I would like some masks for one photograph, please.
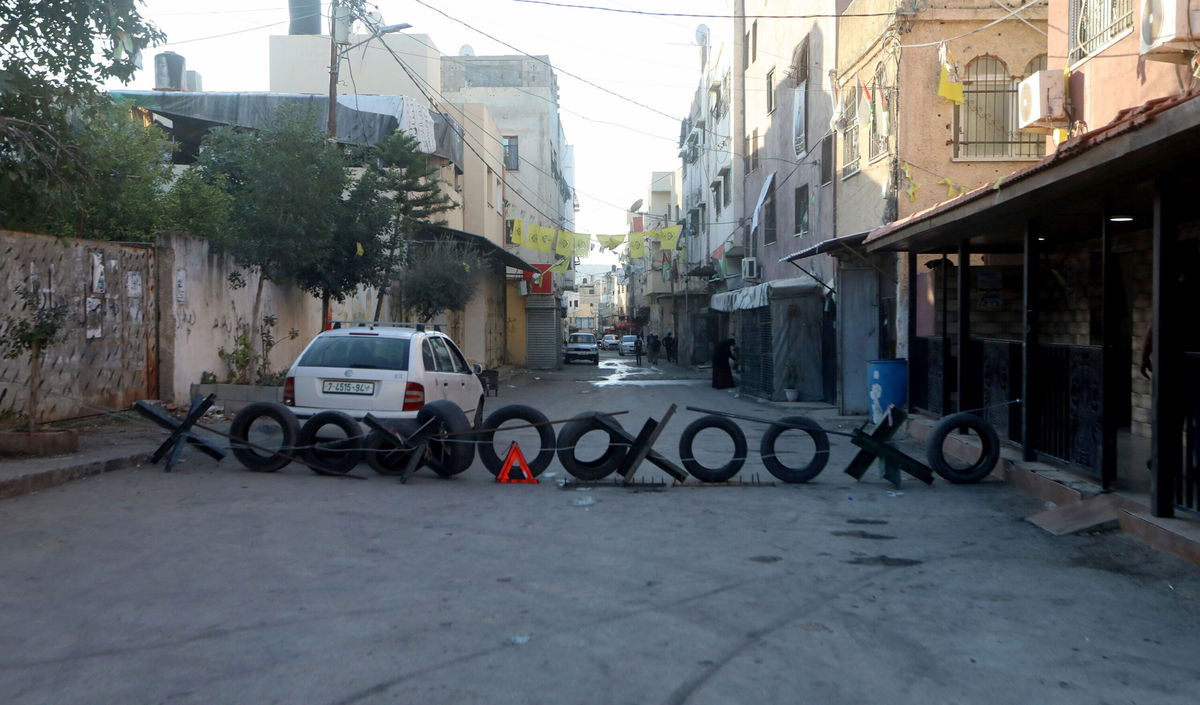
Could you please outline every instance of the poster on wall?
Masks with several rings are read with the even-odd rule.
[[[85,300],[85,339],[96,339],[102,337],[102,324],[104,312],[102,300],[98,297],[87,297]]]
[[[105,267],[102,253],[98,252],[90,252],[91,264],[92,293],[106,293]]]
[[[126,296],[130,298],[140,298],[143,294],[143,287],[142,276],[140,272],[133,271],[126,273]]]
[[[178,303],[184,303],[186,299],[186,270],[181,268],[176,270],[175,275],[175,301]]]

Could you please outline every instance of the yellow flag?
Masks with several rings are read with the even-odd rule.
[[[942,43],[939,47],[938,53],[939,59],[939,78],[938,95],[959,105],[963,104],[963,86],[959,79],[956,67],[946,45]]]
[[[538,225],[529,225],[530,233],[530,248],[544,252],[550,252],[550,246],[554,230]]]
[[[511,242],[515,244],[524,244],[524,225],[522,220],[518,219],[514,219],[511,232]]]
[[[658,235],[661,245],[661,249],[666,250],[672,250],[676,249],[681,230],[681,226],[674,226],[658,231]]]
[[[574,245],[573,234],[569,232],[559,230],[557,233],[557,241],[555,249],[555,253],[559,255],[568,256],[572,255],[574,251]]]
[[[364,256],[364,249],[361,242],[356,242],[356,252],[357,256]]]
[[[643,257],[645,252],[644,247],[644,233],[629,233],[629,256],[635,258],[639,258]]]
[[[591,235],[580,233],[574,233],[574,255],[581,258],[588,256],[590,249]]]
[[[568,270],[571,259],[570,257],[560,257],[547,271],[551,272],[564,273]]]

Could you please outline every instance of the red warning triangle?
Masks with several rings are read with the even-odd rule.
[[[504,483],[519,483],[538,484],[538,481],[531,471],[524,456],[517,443],[513,440],[500,472],[497,476],[497,482]],[[510,470],[512,469],[514,462],[518,464],[520,469],[525,474],[523,478],[514,478],[510,476]]]

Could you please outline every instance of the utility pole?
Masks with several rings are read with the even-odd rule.
[[[338,0],[332,0],[330,8],[330,23],[329,27],[330,47],[330,57],[327,130],[330,139],[336,142],[337,138],[337,86],[340,64],[340,55],[337,45],[337,27],[339,4]]]

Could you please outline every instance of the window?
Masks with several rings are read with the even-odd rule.
[[[757,19],[752,24],[750,49],[751,53],[750,60],[752,62],[756,61],[757,53]]]
[[[842,172],[843,178],[858,171],[860,154],[859,147],[859,127],[857,111],[858,98],[859,96],[857,86],[851,85],[846,90],[846,101],[843,107],[843,123],[842,131],[843,152],[842,159],[843,165]]]
[[[433,337],[428,339],[433,350],[433,354],[436,362],[436,370],[440,372],[456,372],[455,364],[453,359],[443,340],[439,337]]]
[[[807,183],[796,188],[794,194],[795,221],[794,226],[794,234],[798,237],[806,236],[809,231],[809,188]]]
[[[833,179],[834,165],[834,135],[827,135],[822,139],[821,146],[820,167],[821,181],[822,185],[831,183]]]
[[[454,343],[448,338],[444,338],[443,341],[450,352],[455,365],[455,371],[464,374],[473,374],[473,371],[464,356]]]
[[[720,170],[719,174],[723,185],[723,207],[730,207],[732,200],[731,173],[730,168],[727,167]]]
[[[774,90],[775,86],[774,75],[774,69],[770,69],[766,75],[766,111],[768,114],[774,111],[775,107],[775,103]]]
[[[519,145],[517,136],[503,136],[504,158],[504,168],[510,171],[515,171],[519,170]]]
[[[743,46],[742,58],[743,62],[743,68],[747,67],[750,62],[751,33],[748,31],[745,35]]]
[[[1069,63],[1077,62],[1100,51],[1124,32],[1131,29],[1133,25],[1134,0],[1071,0],[1069,8]]]
[[[749,135],[746,135],[743,140],[743,168],[744,174],[748,174],[752,170],[751,155],[751,143]]]
[[[963,82],[963,103],[955,108],[955,157],[962,159],[991,158],[1024,158],[1039,157],[1044,153],[1044,136],[1023,132],[1017,129],[1019,79],[1011,76],[1006,65],[996,57],[982,56],[972,60],[967,66]]]
[[[701,203],[698,208],[698,231],[700,235],[705,235],[707,228],[707,204]]]
[[[762,218],[763,238],[763,244],[771,244],[776,241],[777,233],[775,186],[773,182],[770,187],[763,203],[763,214]]]
[[[710,187],[712,195],[712,201],[714,204],[714,214],[719,216],[721,207],[723,186],[722,180],[719,178],[711,182]]]
[[[409,339],[378,337],[325,336],[317,338],[305,353],[298,364],[302,367],[325,367],[396,370],[401,371],[408,369],[409,347]]]
[[[890,112],[889,89],[884,65],[880,63],[876,68],[870,95],[870,108],[871,112],[868,118],[870,123],[870,134],[869,157],[873,159],[888,152],[890,128]]]
[[[796,48],[793,54],[793,60],[789,70],[793,85],[793,145],[797,160],[807,153],[807,131],[806,127],[809,67],[809,41],[807,36]]]

